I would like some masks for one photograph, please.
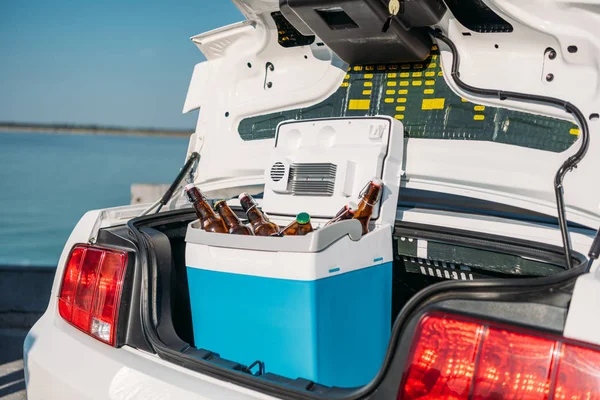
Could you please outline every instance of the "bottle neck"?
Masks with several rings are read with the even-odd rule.
[[[381,187],[370,183],[368,187],[362,197],[362,201],[366,203],[371,206],[375,205],[379,199],[379,195],[381,190]]]
[[[254,205],[253,206],[249,208],[246,212],[247,216],[251,223],[253,223],[257,221],[263,221],[265,220],[263,215],[261,211]]]
[[[210,206],[205,200],[201,200],[194,203],[194,207],[199,217],[204,220],[209,219],[215,218],[217,217],[215,213]]]
[[[314,231],[310,222],[308,222],[303,224],[299,223],[298,226],[298,231],[302,233],[308,233]]]
[[[224,222],[229,229],[233,227],[242,224],[238,218],[228,205],[224,203],[220,203],[217,207],[219,213]]]
[[[187,193],[189,199],[192,203],[195,209],[197,214],[200,219],[204,220],[217,217],[216,215],[206,200],[201,192],[197,188],[193,187]]]

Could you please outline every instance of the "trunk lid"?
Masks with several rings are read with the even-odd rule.
[[[566,159],[576,153],[582,144],[581,130],[570,115],[559,109],[534,102],[477,97],[462,91],[451,78],[452,54],[443,43],[434,44],[428,58],[422,62],[383,64],[349,65],[336,56],[320,38],[302,34],[283,19],[276,1],[239,0],[235,2],[246,16],[246,21],[193,37],[193,41],[208,59],[195,67],[183,111],[201,108],[196,131],[190,141],[189,152],[198,151],[201,155],[196,182],[207,191],[226,195],[239,193],[240,189],[260,192],[265,180],[277,124],[290,119],[376,115],[390,115],[403,122],[407,141],[405,146],[402,187],[449,193],[501,203],[553,216],[557,216],[554,183],[555,173]],[[600,168],[600,122],[595,121],[600,108],[598,70],[600,63],[600,48],[595,38],[600,36],[600,8],[568,1],[530,2],[525,3],[508,0],[490,0],[479,4],[483,16],[495,15],[505,22],[490,32],[462,7],[448,1],[449,7],[435,26],[454,42],[460,55],[460,79],[472,86],[554,97],[576,105],[589,121],[590,139],[587,157],[563,180],[567,220],[596,228],[600,222],[600,188],[593,182]]]

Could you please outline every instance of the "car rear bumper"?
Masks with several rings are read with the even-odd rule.
[[[149,354],[127,347],[115,349],[88,336],[72,327],[49,310],[35,325],[26,337],[24,344],[24,366],[28,400],[47,399],[186,399],[229,399],[236,400],[259,399],[274,399],[272,397],[194,372],[159,359],[156,355]]]

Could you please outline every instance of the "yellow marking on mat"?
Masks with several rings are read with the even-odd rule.
[[[417,81],[413,81],[412,84],[414,86],[420,86],[422,85],[422,81],[420,80],[415,80]]]
[[[429,86],[433,86],[435,83],[435,81],[433,80],[426,80],[425,83],[425,85]]]
[[[403,120],[404,119],[404,115],[402,114],[398,114],[394,115],[394,118],[399,120]]]
[[[396,106],[396,111],[405,111],[406,107],[404,106]]]
[[[476,121],[481,121],[485,119],[485,115],[479,114],[475,115],[474,115],[473,119]]]
[[[432,62],[432,64],[431,62],[428,66],[428,68],[433,68],[437,67],[437,64]]]
[[[343,82],[341,85],[341,87],[347,87],[349,86],[349,82]]]
[[[363,90],[362,93],[364,95],[371,95],[372,91],[373,90],[368,89],[370,90]]]
[[[423,76],[422,72],[413,72],[412,77],[421,77]]]
[[[424,94],[432,94],[434,93],[434,89],[425,89],[424,92]]]
[[[425,76],[428,77],[433,77],[437,74],[433,71],[429,71],[425,73]]]
[[[364,82],[363,86],[366,87],[372,87],[373,83],[371,82]]]
[[[423,99],[422,104],[422,110],[432,110],[443,109],[444,107],[445,102],[445,98],[434,98],[432,99]]]
[[[384,65],[379,65],[378,67],[377,65],[377,70],[381,71],[386,69],[386,66]]]
[[[474,110],[477,111],[483,111],[485,110],[485,106],[477,105],[475,107],[474,105]]]
[[[439,55],[432,55],[431,58],[433,60],[437,60],[438,56]]]
[[[443,71],[439,71],[438,74],[438,76],[441,76],[439,77],[443,76]]]
[[[361,100],[355,99],[351,99],[349,102],[348,109],[351,110],[368,110],[370,106],[370,100],[368,99]]]
[[[431,48],[431,50],[436,51],[434,50],[438,50],[438,46],[437,45],[433,45]]]
[[[397,65],[393,64],[395,65],[390,65],[387,67],[391,70],[396,70],[398,69],[398,65]]]
[[[397,84],[397,82],[395,81],[388,81],[387,84],[387,86],[391,87],[395,87]]]
[[[400,86],[409,86],[409,82],[407,81],[400,81]]]
[[[363,67],[361,66],[354,66],[353,69],[355,71],[362,71]]]
[[[406,72],[402,72],[404,73],[400,73],[400,78],[408,78],[410,75],[410,73]]]
[[[395,94],[396,91],[392,89],[388,89],[387,91],[386,89],[386,95],[391,95]]]
[[[405,98],[398,98],[397,101],[399,103],[406,103],[407,101],[407,99]]]
[[[398,89],[398,94],[403,95],[408,94],[408,90],[406,89],[400,89],[399,91]]]
[[[368,66],[366,66],[365,69],[367,71],[372,71],[374,70],[374,66],[370,65]]]
[[[415,64],[414,66],[416,69],[423,68],[423,64]]]
[[[387,76],[387,78],[396,78],[397,76],[397,74],[395,73],[388,73]]]
[[[386,103],[393,103],[394,101],[394,99],[392,98],[385,98],[384,101]]]
[[[371,73],[367,73],[369,74],[364,74],[364,78],[367,79],[373,78],[373,74]]]
[[[572,135],[578,135],[580,134],[580,130],[577,128],[574,128],[570,129],[569,133]]]
[[[403,64],[402,66],[401,64],[401,69],[410,69],[410,65],[408,64]]]
[[[349,73],[348,75],[347,73],[344,78],[345,79],[349,79],[350,77]]]
[[[464,98],[461,98],[461,102],[466,103],[468,102],[468,100]]]

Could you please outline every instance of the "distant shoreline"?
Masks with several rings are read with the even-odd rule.
[[[188,138],[193,132],[180,130],[146,129],[136,129],[117,127],[87,126],[65,125],[23,124],[0,123],[0,132],[7,133],[23,133],[30,132],[54,134],[64,133],[69,134],[107,135],[151,136],[174,137],[184,137]]]

